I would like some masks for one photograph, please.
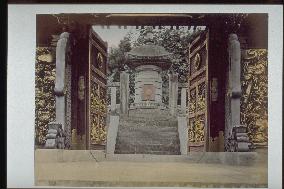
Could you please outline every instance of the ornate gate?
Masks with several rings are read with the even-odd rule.
[[[208,64],[208,50],[209,34],[208,29],[199,35],[189,46],[189,66],[188,89],[188,95],[189,103],[188,101],[189,117],[188,124],[189,151],[205,151],[208,145],[207,143],[208,139],[209,127],[209,94]]]
[[[87,76],[88,84],[87,82],[87,92],[88,98],[87,103],[87,114],[88,119],[87,121],[88,137],[87,139],[88,143],[87,149],[99,149],[104,148],[106,141],[106,120],[107,108],[106,104],[107,78],[106,73],[107,69],[106,65],[107,55],[107,43],[100,38],[97,33],[90,29],[89,36],[89,64]]]

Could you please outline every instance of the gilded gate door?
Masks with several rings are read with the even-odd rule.
[[[208,142],[209,124],[209,97],[208,90],[209,92],[208,79],[208,50],[209,34],[208,29],[195,38],[195,39],[189,46],[189,66],[188,89],[188,100],[189,98],[188,106],[189,114],[188,127],[189,151],[207,151],[208,146]]]
[[[88,79],[87,93],[88,97],[87,110],[87,118],[88,116],[87,125],[87,131],[88,135],[87,142],[88,140],[87,147],[89,149],[104,149],[106,142],[106,120],[107,108],[106,104],[107,78],[106,73],[107,69],[106,65],[107,57],[107,43],[102,40],[94,30],[90,29],[89,36],[89,56]]]

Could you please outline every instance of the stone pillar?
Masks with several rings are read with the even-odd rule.
[[[176,73],[171,73],[173,74],[168,74],[169,76],[169,106],[170,112],[172,115],[176,115],[177,109],[178,92],[178,74]]]
[[[56,67],[55,86],[54,91],[56,98],[56,122],[49,123],[48,127],[47,141],[45,145],[46,148],[56,148],[56,135],[60,127],[66,134],[65,140],[63,146],[66,144],[68,148],[70,147],[71,127],[71,79],[72,71],[71,66],[68,62],[67,57],[68,59],[69,47],[68,43],[69,39],[69,32],[63,32],[60,37],[57,43],[56,50]]]
[[[122,71],[120,74],[120,113],[123,115],[128,115],[129,103],[129,75],[126,71]]]
[[[228,42],[229,68],[228,72],[229,92],[230,101],[229,103],[230,107],[229,112],[230,110],[230,122],[232,122],[227,125],[228,126],[227,131],[231,130],[233,126],[238,125],[240,125],[240,108],[241,88],[240,74],[241,68],[241,54],[240,43],[236,34],[230,34],[229,37]]]
[[[183,88],[185,87],[181,88],[181,109],[183,113],[186,113],[187,101],[186,102],[187,92],[187,88]]]
[[[66,63],[66,55],[68,46],[67,45],[69,36],[69,32],[63,32],[60,36],[60,38],[57,43],[56,52],[56,72],[55,83],[55,87],[54,91],[56,96],[56,122],[61,123],[64,130],[65,124],[65,107],[66,109],[65,103],[66,85],[65,87],[66,81],[65,83]]]
[[[116,87],[112,86],[111,89],[111,110],[113,113],[116,109]]]

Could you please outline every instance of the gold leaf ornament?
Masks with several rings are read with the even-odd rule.
[[[103,55],[99,52],[97,55],[97,60],[99,68],[102,68],[104,60]]]
[[[201,58],[199,53],[197,53],[194,58],[193,61],[196,71],[197,70],[200,68],[201,62]]]

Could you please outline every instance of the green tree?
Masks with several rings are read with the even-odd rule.
[[[109,75],[110,76],[112,81],[117,81],[119,80],[119,76],[118,71],[123,69],[125,66],[126,58],[125,54],[131,50],[131,41],[132,33],[128,33],[120,42],[118,46],[119,47],[114,47],[110,48],[109,56],[108,57]]]
[[[109,82],[118,82],[120,79],[120,73],[119,71],[124,69],[125,68],[126,58],[126,53],[130,51],[131,51],[131,45],[132,33],[129,32],[120,42],[118,46],[119,47],[111,48],[110,50],[108,58],[109,72]],[[134,91],[135,93],[134,84],[134,74],[133,70],[129,70],[130,72],[130,82],[129,86],[130,90],[130,102],[132,103],[134,100]],[[119,100],[119,94],[117,93],[118,96],[117,96]]]
[[[179,79],[181,82],[186,80],[186,77],[188,73],[188,45],[194,38],[196,36],[202,31],[198,29],[196,30],[188,30],[184,28],[183,28],[176,30],[168,28],[163,27],[160,29],[155,29],[147,27],[149,28],[140,29],[140,34],[136,41],[132,42],[134,47],[136,46],[143,45],[145,42],[146,37],[145,33],[149,30],[153,31],[154,36],[153,38],[154,44],[159,45],[163,47],[169,52],[172,54],[172,69],[178,73],[179,75]]]

